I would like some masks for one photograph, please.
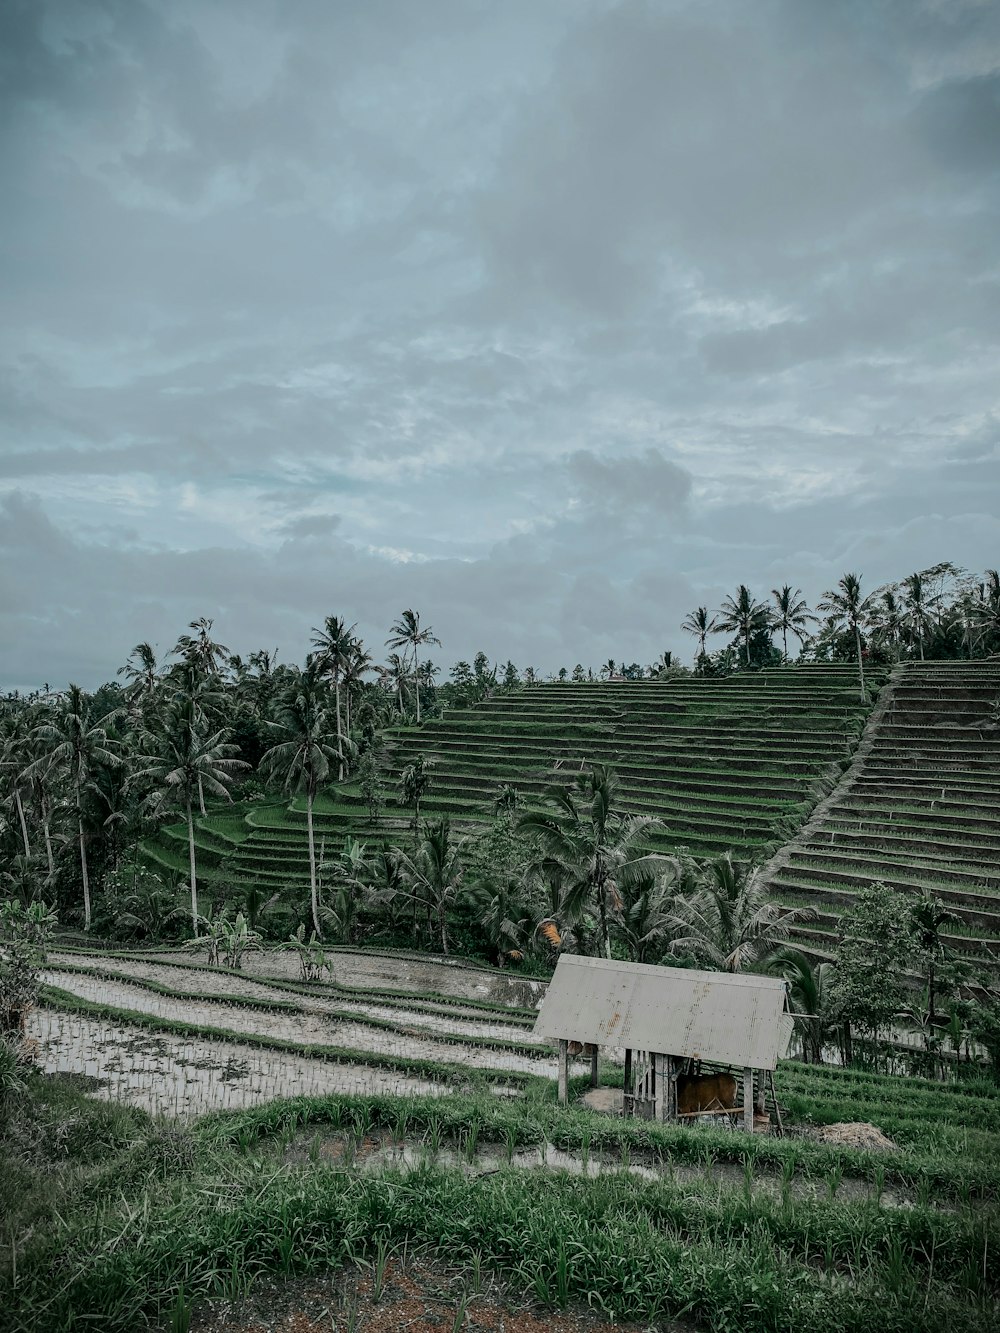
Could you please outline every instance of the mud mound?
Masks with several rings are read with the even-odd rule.
[[[833,1123],[818,1129],[817,1138],[823,1142],[872,1151],[893,1151],[898,1146],[873,1124],[862,1122]]]

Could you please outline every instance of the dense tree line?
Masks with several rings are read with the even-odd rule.
[[[864,593],[862,575],[846,572],[834,588],[824,592],[814,611],[800,591],[787,584],[771,590],[770,599],[761,600],[743,583],[714,612],[701,605],[686,617],[680,627],[697,641],[695,668],[699,674],[714,675],[778,665],[789,661],[789,636],[798,641],[799,659],[804,662],[856,661],[863,693],[865,663],[885,665],[906,660],[974,659],[1000,652],[1000,572],[991,568],[981,577],[944,562]],[[721,651],[708,652],[710,637],[725,633],[735,636]],[[780,649],[775,645],[774,636],[780,636]]]
[[[212,948],[242,930],[244,943],[262,934],[305,941],[409,943],[489,957],[493,963],[548,966],[561,949],[729,970],[785,967],[816,1024],[802,1039],[815,1054],[833,1034],[848,1042],[852,1023],[874,1042],[907,1006],[888,982],[880,990],[894,1005],[876,1021],[855,975],[848,930],[836,974],[784,949],[790,929],[810,912],[769,902],[751,869],[725,857],[704,861],[643,851],[658,821],[619,810],[613,774],[597,765],[551,793],[540,809],[522,810],[516,789],[498,787],[493,822],[477,837],[458,837],[446,819],[423,820],[420,804],[433,784],[432,760],[410,762],[387,792],[382,732],[538,682],[536,671],[492,663],[483,652],[453,667],[444,683],[426,651],[440,640],[408,609],[388,631],[385,660],[378,664],[346,620],[332,615],[314,630],[304,665],[280,663],[266,650],[242,658],[214,638],[212,620],[193,621],[162,663],[147,642],[136,646],[114,681],[89,694],[76,686],[0,700],[0,894],[8,905],[50,904],[64,923],[129,938],[204,935]],[[698,641],[697,672],[716,675],[788,661],[788,636],[798,640],[802,661],[856,660],[862,677],[867,662],[983,655],[1000,650],[1000,576],[990,570],[981,582],[945,564],[864,596],[856,576],[847,575],[810,610],[798,591],[785,584],[765,606],[743,585],[714,613],[699,607],[683,624]],[[305,799],[309,878],[267,898],[255,886],[213,882],[208,893],[199,874],[196,821],[234,799],[253,802],[282,793]],[[395,847],[351,838],[334,858],[314,836],[313,804],[326,787],[349,778],[358,784],[373,823],[390,803],[412,814]],[[927,1003],[907,1005],[912,1021],[935,1042],[974,981],[946,960],[933,904],[923,909],[932,926],[907,917],[907,958],[919,947],[945,965],[930,968]],[[172,880],[142,864],[138,844],[165,820],[183,821],[187,831],[187,873]],[[683,671],[668,654],[646,667],[608,661],[596,675],[604,679],[664,678]],[[570,686],[596,677],[579,663],[549,678]],[[733,634],[726,649],[708,654],[709,635]]]

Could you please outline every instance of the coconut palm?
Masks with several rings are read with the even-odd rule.
[[[343,679],[358,645],[354,632],[356,625],[347,626],[343,618],[336,616],[326,616],[322,630],[313,628],[312,646],[316,651],[316,664],[318,671],[331,679],[334,688],[336,729],[338,752],[338,780],[343,780],[344,775],[343,738],[345,734],[343,725],[341,702],[341,687]]]
[[[859,674],[861,697],[866,699],[862,651],[861,624],[872,608],[872,597],[864,598],[861,592],[861,577],[853,573],[847,573],[839,580],[836,589],[826,591],[817,607],[828,614],[832,625],[837,628],[847,628],[854,637]]]
[[[748,668],[750,664],[750,642],[753,635],[763,629],[767,629],[771,623],[769,611],[765,604],[757,601],[746,586],[741,584],[738,588],[735,597],[727,596],[720,609],[714,632],[726,632],[738,634],[743,642]]]
[[[33,735],[41,752],[28,771],[63,777],[72,793],[77,831],[84,905],[84,929],[89,932],[91,921],[91,901],[85,825],[85,807],[87,798],[95,793],[98,771],[101,767],[116,768],[123,764],[121,743],[109,735],[105,725],[90,722],[91,699],[75,684],[71,684],[54,709],[48,713],[48,719],[36,726]],[[107,722],[113,713],[101,721]]]
[[[798,950],[791,948],[782,948],[775,953],[770,961],[768,971],[785,979],[788,984],[788,994],[794,1017],[795,1026],[801,1038],[803,1054],[807,1062],[823,1064],[823,1049],[828,1039],[838,1027],[831,999],[831,985],[835,967],[829,960],[815,963]]]
[[[401,717],[404,711],[404,693],[408,678],[408,667],[404,657],[396,652],[388,655],[386,664],[376,668],[382,685],[395,696]]]
[[[144,707],[155,697],[160,680],[159,670],[154,649],[149,643],[144,641],[134,647],[125,664],[117,670],[117,675],[126,677],[125,693],[135,714],[140,716]]]
[[[921,661],[925,660],[924,643],[925,634],[933,628],[935,612],[940,608],[941,596],[929,587],[924,574],[914,573],[903,579],[902,588],[904,611],[902,619],[917,641]]]
[[[698,658],[706,656],[706,644],[707,636],[717,630],[718,624],[714,615],[710,613],[707,607],[701,606],[690,612],[681,624],[681,629],[697,638],[698,642]]]
[[[240,772],[250,766],[237,758],[238,746],[232,743],[230,730],[223,727],[211,733],[203,719],[197,718],[191,698],[179,695],[171,701],[153,729],[143,734],[140,742],[143,753],[137,769],[130,781],[130,786],[147,792],[145,803],[157,817],[171,810],[184,814],[188,831],[190,901],[193,933],[198,936],[201,917],[199,913],[194,808],[200,794],[206,790],[212,795],[225,800],[231,799],[229,788]]]
[[[784,585],[779,589],[772,589],[772,597],[776,607],[771,613],[771,623],[774,629],[782,631],[783,657],[786,663],[788,659],[787,637],[790,630],[798,640],[801,647],[809,636],[808,625],[817,623],[817,617],[811,613],[800,589],[794,589],[789,585]]]
[[[399,851],[398,866],[402,886],[397,892],[427,910],[428,920],[435,918],[443,955],[448,955],[447,914],[462,892],[465,870],[462,858],[465,840],[455,843],[451,840],[449,819],[443,818],[426,825],[421,843],[412,855]]]
[[[352,723],[353,697],[362,685],[364,676],[370,673],[374,668],[372,656],[365,650],[363,643],[360,639],[355,639],[351,647],[343,672],[343,683],[345,692],[346,712],[346,734],[350,739],[352,732]]]
[[[894,589],[885,589],[874,600],[872,613],[875,641],[888,645],[895,660],[899,659],[899,651],[904,622],[904,612]]]
[[[7,802],[16,813],[22,839],[24,857],[30,859],[32,855],[24,806],[24,795],[29,783],[26,773],[30,760],[30,732],[27,709],[22,708],[8,709],[0,718],[0,800]]]
[[[783,908],[770,900],[757,872],[734,862],[730,852],[707,863],[694,893],[676,898],[671,921],[671,952],[692,956],[708,969],[738,972],[763,966],[787,936],[791,927],[798,922],[816,918],[812,908]]]
[[[433,760],[419,756],[402,769],[398,783],[397,798],[399,805],[414,807],[413,829],[415,838],[419,825],[420,805],[431,784],[430,770],[433,765]]]
[[[417,664],[418,652],[421,647],[431,644],[441,646],[441,641],[433,633],[431,627],[421,629],[419,613],[407,608],[390,630],[390,636],[386,641],[386,646],[395,649],[402,648],[405,663],[407,647],[412,650],[412,670],[416,702],[416,722],[420,723],[420,687],[417,672]]]
[[[564,888],[562,908],[569,917],[577,916],[592,903],[598,911],[602,947],[607,958],[611,956],[610,927],[611,916],[620,912],[623,892],[631,882],[665,864],[668,858],[642,850],[651,833],[664,825],[653,817],[620,815],[614,808],[617,791],[614,777],[604,765],[597,764],[577,775],[573,786],[548,790],[545,809],[527,812],[518,822],[518,828],[532,839],[549,869],[556,872]]]
[[[228,659],[229,651],[225,645],[212,640],[211,636],[214,620],[201,617],[189,623],[189,629],[194,630],[195,635],[181,634],[172,652],[203,676],[216,676],[220,674],[223,663]]]
[[[322,938],[313,815],[315,797],[321,785],[330,779],[331,765],[340,760],[342,747],[330,745],[331,727],[326,692],[314,662],[290,681],[279,701],[276,725],[284,731],[287,739],[271,747],[261,759],[261,771],[279,776],[286,791],[305,793],[307,808],[307,832],[310,873],[310,899],[313,928],[318,938]]]

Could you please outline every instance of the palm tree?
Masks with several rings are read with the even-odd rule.
[[[396,652],[388,655],[386,664],[377,668],[381,684],[395,695],[401,718],[404,711],[404,692],[408,677],[408,668],[404,657]]]
[[[137,715],[141,715],[142,709],[155,695],[160,679],[154,648],[145,640],[134,647],[125,664],[116,672],[120,676],[125,676],[128,682],[125,691]]]
[[[462,891],[465,870],[462,860],[464,839],[456,845],[451,842],[449,821],[445,818],[427,824],[421,844],[412,855],[399,851],[398,864],[402,886],[399,892],[427,910],[428,918],[435,917],[443,954],[448,955],[447,912]]]
[[[229,657],[229,649],[224,645],[212,640],[211,633],[214,621],[203,617],[189,623],[189,629],[196,631],[195,635],[182,634],[171,652],[180,657],[186,664],[192,666],[203,676],[214,676],[220,674],[222,662]]]
[[[341,758],[340,744],[335,748],[328,743],[330,724],[324,691],[315,663],[298,674],[289,684],[280,699],[276,725],[283,729],[288,739],[270,748],[261,759],[261,768],[266,773],[277,773],[280,777],[287,792],[305,792],[307,804],[307,831],[310,872],[310,898],[313,927],[318,938],[322,939],[313,817],[314,799],[321,785],[329,780],[332,762]]]
[[[341,683],[359,643],[354,635],[355,625],[348,627],[343,619],[337,616],[326,616],[322,631],[314,628],[312,643],[317,655],[317,667],[320,673],[329,675],[334,685],[336,729],[338,752],[338,780],[342,781],[344,776],[344,762],[342,742],[344,734],[341,705]]]
[[[84,903],[84,930],[89,932],[91,921],[91,901],[84,818],[86,797],[95,792],[97,772],[100,767],[115,768],[122,766],[121,743],[109,736],[105,726],[90,721],[90,700],[77,685],[71,684],[54,711],[35,728],[34,735],[43,753],[30,766],[29,772],[62,775],[70,785],[74,801]]]
[[[921,662],[925,660],[924,645],[924,635],[933,625],[933,613],[940,606],[940,596],[929,589],[923,573],[914,573],[904,578],[902,586],[904,608],[903,623],[909,627],[917,640]]]
[[[237,758],[238,747],[230,741],[231,732],[225,727],[210,733],[203,719],[197,717],[190,696],[177,696],[170,703],[155,729],[144,734],[141,743],[145,753],[130,782],[131,787],[148,790],[147,802],[156,816],[174,809],[184,814],[188,831],[189,868],[192,927],[195,937],[199,932],[199,921],[194,805],[205,789],[221,799],[231,800],[229,788],[239,772],[250,766]]]
[[[416,719],[418,726],[420,721],[420,689],[417,674],[417,660],[419,647],[431,644],[441,646],[441,642],[433,633],[432,628],[421,629],[419,613],[407,608],[390,630],[390,636],[386,641],[386,646],[394,649],[403,648],[404,663],[407,648],[412,649],[412,664],[416,701]]]
[[[875,638],[880,642],[888,644],[895,660],[899,659],[899,646],[904,623],[902,608],[893,589],[885,589],[877,599],[873,609]]]
[[[828,1037],[837,1027],[831,1000],[831,984],[835,966],[829,961],[814,963],[797,949],[783,948],[774,953],[767,970],[786,979],[796,1028],[801,1036],[803,1053],[807,1062],[823,1064],[823,1049]]]
[[[771,613],[771,623],[774,628],[781,631],[783,642],[783,658],[787,664],[788,659],[787,636],[790,630],[798,639],[801,647],[808,636],[807,625],[817,623],[817,617],[811,613],[800,589],[793,590],[790,585],[784,585],[779,589],[772,589],[772,597],[775,603],[775,611]]]
[[[434,761],[429,759],[425,760],[423,756],[419,756],[402,769],[398,783],[397,797],[398,803],[404,806],[414,806],[413,830],[415,839],[419,825],[420,804],[431,784],[431,776],[429,771]]]
[[[352,701],[354,692],[362,685],[364,676],[373,670],[373,660],[360,639],[356,639],[352,645],[348,658],[343,670],[343,681],[346,699],[346,734],[350,739],[352,731]]]
[[[872,597],[863,598],[861,592],[861,577],[853,573],[847,573],[839,580],[836,589],[826,591],[818,605],[819,609],[827,612],[834,627],[846,627],[854,636],[859,674],[861,698],[866,699],[862,653],[861,622],[871,609]]]
[[[706,644],[707,636],[718,629],[718,624],[714,615],[710,613],[707,607],[701,606],[689,614],[681,624],[681,629],[697,638],[699,646],[698,657],[702,658],[706,656]]]
[[[22,789],[27,786],[26,770],[29,763],[29,748],[30,734],[27,723],[27,714],[25,708],[9,709],[0,719],[0,794],[10,801],[17,815],[22,837],[24,857],[30,859],[32,855],[23,801]]]
[[[738,633],[743,641],[746,657],[746,665],[750,666],[750,643],[752,635],[760,630],[769,628],[770,616],[766,605],[756,601],[746,586],[740,584],[735,597],[729,596],[725,599],[718,613],[718,620],[715,626],[715,632],[725,632]]]
[[[670,948],[675,953],[691,955],[710,969],[737,972],[760,967],[766,963],[795,923],[816,918],[812,908],[782,908],[768,899],[767,893],[756,871],[735,864],[730,852],[706,864],[700,879],[700,886],[689,896],[679,897],[675,902],[671,922],[673,937]]]
[[[666,858],[641,849],[653,831],[663,827],[660,820],[645,816],[625,816],[615,812],[616,783],[607,767],[596,763],[590,770],[578,774],[572,787],[550,789],[546,796],[547,809],[528,812],[519,819],[517,827],[534,841],[549,869],[564,884],[563,909],[571,918],[591,903],[595,903],[599,917],[602,946],[606,956],[611,957],[610,916],[620,911],[624,889],[638,878],[666,862]]]

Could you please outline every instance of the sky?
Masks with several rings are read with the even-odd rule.
[[[760,597],[788,581],[813,601],[849,569],[869,588],[945,559],[978,571],[1000,562],[1000,4],[995,0],[365,0],[0,0],[0,689],[106,681],[141,639],[166,653],[191,619],[206,615],[229,648],[301,661],[324,615],[344,615],[377,653],[402,608],[415,607],[444,643],[434,656],[444,665],[479,651],[540,670],[694,651],[679,622],[745,583]]]

